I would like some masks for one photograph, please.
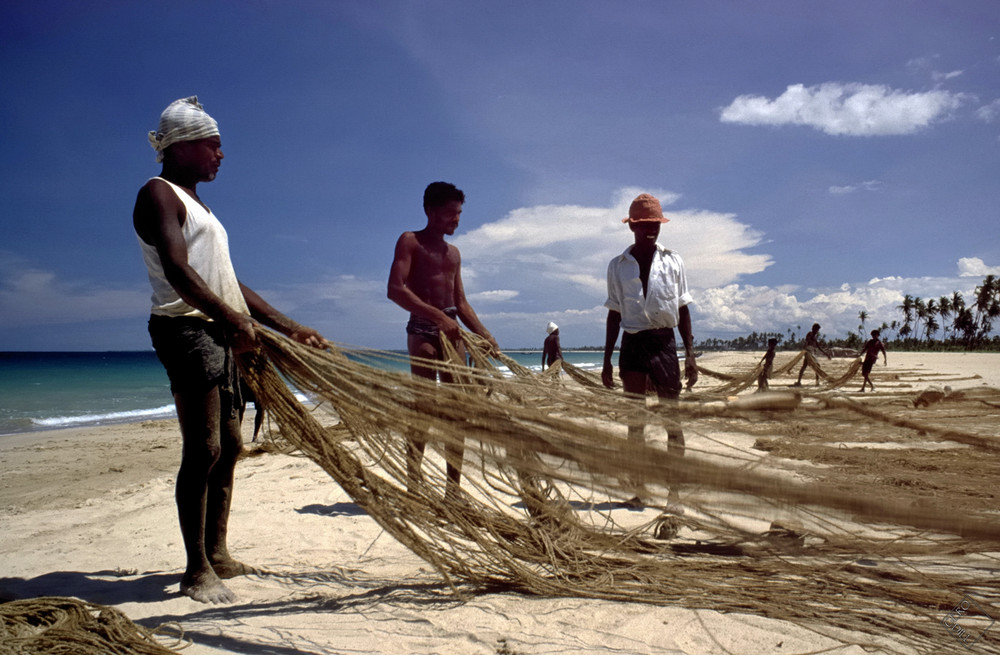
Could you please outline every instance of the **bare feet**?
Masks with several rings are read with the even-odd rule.
[[[257,569],[231,558],[227,558],[221,560],[212,562],[212,567],[217,576],[222,579],[229,579],[237,576],[254,574],[259,572]]]
[[[185,574],[180,584],[180,592],[199,602],[212,604],[231,603],[236,600],[235,594],[224,585],[214,571],[209,570],[193,575]]]

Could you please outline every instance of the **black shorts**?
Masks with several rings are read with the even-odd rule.
[[[239,375],[232,352],[226,343],[222,329],[214,322],[192,317],[168,317],[152,315],[149,322],[149,331],[154,349],[167,372],[172,393],[185,392],[203,393],[218,385],[220,391],[223,412],[230,410],[230,416],[236,418],[243,404],[240,392]]]
[[[871,371],[877,362],[877,357],[869,359],[865,359],[862,365],[862,372],[864,376],[867,376]]]
[[[633,333],[624,332],[619,357],[619,372],[638,372],[647,374],[658,394],[677,399],[682,388],[681,375],[673,328],[661,328]]]
[[[440,336],[437,324],[430,320],[421,316],[412,314],[406,326],[406,333],[409,335],[416,335],[432,343],[437,344]],[[443,308],[444,313],[451,318],[457,319],[457,308],[453,307]]]

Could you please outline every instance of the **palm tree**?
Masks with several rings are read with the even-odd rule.
[[[956,335],[961,332],[963,341],[966,348],[971,348],[975,338],[977,330],[977,325],[972,310],[966,307],[962,307],[962,309],[956,312],[954,322],[954,332]]]
[[[1000,300],[994,298],[991,303],[989,308],[987,311],[987,317],[984,321],[985,325],[984,338],[992,329],[993,322],[998,318],[1000,318]]]
[[[927,317],[925,320],[925,329],[926,327],[925,337],[929,344],[932,340],[932,334],[940,327],[936,319],[937,313],[928,313]]]
[[[947,340],[948,322],[952,310],[951,299],[947,296],[941,296],[938,301],[938,313],[941,318],[942,334],[942,341]]]
[[[993,296],[995,290],[1000,290],[1000,288],[994,275],[987,275],[984,279],[982,285],[976,288],[976,309],[975,322],[979,329],[977,336],[977,340],[985,337],[992,328],[992,322],[990,319],[989,312],[991,304],[994,300]]]
[[[901,329],[899,333],[902,337],[910,333],[910,324],[913,318],[914,301],[912,296],[909,294],[905,294],[901,305],[897,306],[897,309],[901,310],[903,314],[903,328],[905,328],[905,332]]]
[[[938,325],[936,319],[938,312],[938,306],[936,301],[932,298],[927,300],[925,307],[925,314],[924,318],[925,326],[925,340],[931,341],[932,333],[938,329]],[[934,326],[932,330],[930,322],[933,319]]]
[[[961,329],[959,325],[959,321],[961,314],[965,308],[965,302],[961,293],[955,290],[952,295],[951,307],[954,317],[952,324],[953,334],[953,338]]]
[[[918,341],[920,340],[920,324],[926,319],[926,306],[921,297],[915,297],[913,300],[913,311],[916,317],[915,324],[916,330],[913,338]]]
[[[869,316],[866,310],[861,310],[858,315],[859,319],[861,322],[859,329],[862,339],[864,339],[865,335],[865,322]]]

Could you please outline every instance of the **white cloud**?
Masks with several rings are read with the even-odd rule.
[[[142,288],[112,288],[94,281],[62,281],[55,272],[29,266],[19,259],[5,256],[0,259],[0,328],[19,328],[49,324],[64,324],[135,317],[149,313],[150,292]]]
[[[946,81],[960,76],[965,72],[961,70],[956,70],[945,73],[938,72],[936,71],[932,73],[932,79],[937,82]]]
[[[927,55],[910,59],[906,65],[913,73],[921,73],[932,70],[937,59],[940,59],[940,55],[935,54],[933,55]]]
[[[996,99],[989,104],[979,107],[976,111],[976,116],[981,120],[985,122],[990,123],[997,119],[1000,114],[1000,99]]]
[[[619,191],[608,207],[561,206],[551,205],[516,209],[500,220],[486,224],[453,240],[463,257],[463,277],[467,279],[467,291],[474,284],[477,289],[515,288],[519,290],[519,298],[530,300],[544,294],[556,298],[567,293],[585,293],[592,299],[606,292],[606,270],[609,261],[632,243],[631,231],[621,221],[632,199],[644,190],[627,187]],[[686,263],[689,280],[693,286],[706,287],[729,283],[744,275],[760,272],[772,263],[770,256],[744,252],[761,244],[763,235],[735,219],[734,215],[701,210],[668,211],[679,195],[651,189],[666,207],[664,213],[671,221],[662,226],[660,242],[680,253]]]
[[[908,278],[889,276],[858,284],[846,283],[832,289],[804,289],[792,286],[776,288],[734,284],[702,291],[695,308],[694,321],[696,338],[700,339],[706,333],[718,335],[744,335],[752,331],[786,333],[789,329],[801,338],[803,330],[815,322],[821,324],[825,335],[838,338],[859,330],[859,311],[867,312],[866,330],[903,319],[898,308],[905,294],[926,299],[949,296],[958,291],[968,300],[973,293],[975,284],[971,280],[960,278]]]
[[[950,296],[957,290],[969,299],[984,274],[1000,274],[1000,266],[987,266],[979,257],[958,259],[955,276],[910,278],[889,275],[862,282],[846,282],[826,288],[805,288],[794,285],[772,287],[741,283],[739,279],[758,269],[753,260],[732,268],[699,265],[698,258],[710,259],[723,251],[740,262],[739,251],[728,250],[746,238],[747,227],[724,215],[672,212],[676,220],[666,224],[661,238],[665,241],[672,228],[677,228],[672,241],[688,263],[695,301],[693,312],[695,337],[699,341],[710,336],[737,336],[753,332],[799,333],[814,322],[820,323],[826,336],[839,338],[858,330],[860,310],[868,312],[867,330],[903,318],[897,307],[905,294],[926,299]],[[545,248],[537,248],[521,229],[508,230],[509,238],[494,246],[503,256],[483,264],[490,249],[471,232],[458,238],[463,256],[463,278],[467,267],[474,267],[477,291],[465,284],[471,304],[504,348],[541,347],[548,321],[559,323],[565,345],[600,345],[604,340],[606,263],[628,245],[629,229],[620,223],[621,210],[612,207],[603,209],[612,227],[603,245],[597,245],[576,230],[560,228],[560,240],[547,235]],[[345,343],[402,349],[407,313],[384,298],[384,281],[337,276],[313,285],[266,290],[261,292],[274,305],[311,325],[315,313],[316,324],[328,337]],[[587,208],[523,208],[502,219],[537,217],[537,210],[557,225],[569,225],[563,210],[586,216]],[[720,223],[698,239],[680,228],[683,221],[696,225],[718,219]],[[599,247],[601,252],[579,259],[566,255],[584,250],[577,240],[585,239],[584,247]],[[723,282],[694,285],[695,277]],[[587,229],[601,231],[601,222],[594,220]]]
[[[772,100],[762,96],[742,95],[720,111],[721,121],[753,125],[805,125],[832,135],[866,136],[911,134],[937,121],[945,119],[967,99],[964,95],[940,90],[921,92],[907,92],[880,85],[830,82],[809,87],[799,84],[789,85],[783,94]]]
[[[495,290],[489,290],[467,295],[470,304],[483,303],[504,302],[512,300],[519,295],[519,291],[507,289],[499,289]]]
[[[1000,275],[1000,266],[987,266],[982,259],[973,257],[974,258],[961,258],[958,262],[959,277],[977,277],[981,278],[987,275]]]
[[[695,209],[671,210],[681,196],[664,190],[629,187],[618,190],[606,206],[545,205],[520,208],[454,239],[462,254],[464,282],[468,298],[486,326],[500,338],[501,345],[516,346],[531,345],[524,335],[539,331],[544,338],[544,325],[554,319],[561,327],[566,343],[598,344],[603,342],[606,290],[607,262],[633,244],[632,233],[620,219],[627,215],[630,202],[637,194],[648,191],[660,199],[669,222],[661,227],[660,243],[679,252],[685,261],[689,283],[695,290],[733,283],[744,276],[762,271],[773,263],[769,255],[746,252],[762,243],[763,235],[729,214]],[[504,299],[502,304],[488,301]]]
[[[853,193],[859,191],[880,191],[883,187],[883,183],[878,180],[869,180],[857,184],[841,186],[829,186],[829,193],[836,195],[844,195]]]

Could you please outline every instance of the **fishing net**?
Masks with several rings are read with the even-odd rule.
[[[0,604],[0,655],[175,655],[179,646],[187,645],[180,640],[181,628],[174,624],[167,624],[151,630],[134,623],[124,614],[114,608],[67,597],[40,597],[31,599],[12,601]],[[173,642],[169,647],[161,642],[161,638]]]
[[[541,376],[494,352],[478,336],[462,333],[473,367],[449,349],[449,360],[419,362],[454,378],[450,385],[385,370],[404,367],[405,355],[340,347],[321,352],[266,331],[259,351],[241,359],[244,375],[289,442],[323,468],[387,532],[435,568],[458,594],[469,586],[507,586],[527,593],[632,601],[755,614],[790,621],[841,642],[894,653],[953,652],[959,625],[969,636],[1000,612],[1000,589],[995,580],[1000,543],[995,482],[1000,469],[1000,447],[995,428],[1000,392],[993,389],[927,392],[912,385],[928,381],[905,372],[877,378],[892,390],[856,398],[836,390],[854,377],[861,361],[819,363],[806,352],[773,369],[774,381],[805,359],[822,382],[784,391],[733,395],[758,379],[759,366],[717,375],[724,383],[670,402],[605,389],[595,374],[564,362]],[[445,462],[464,447],[462,490],[446,495]],[[428,442],[420,476],[408,471],[408,442]],[[965,598],[974,599],[984,616],[965,612],[959,624],[953,611]],[[667,432],[685,431],[686,453],[667,448]],[[976,645],[985,652],[1000,652],[986,632]],[[629,427],[645,425],[645,441],[627,438]],[[639,494],[646,502],[631,509],[621,502]],[[311,399],[304,404],[291,388]]]

